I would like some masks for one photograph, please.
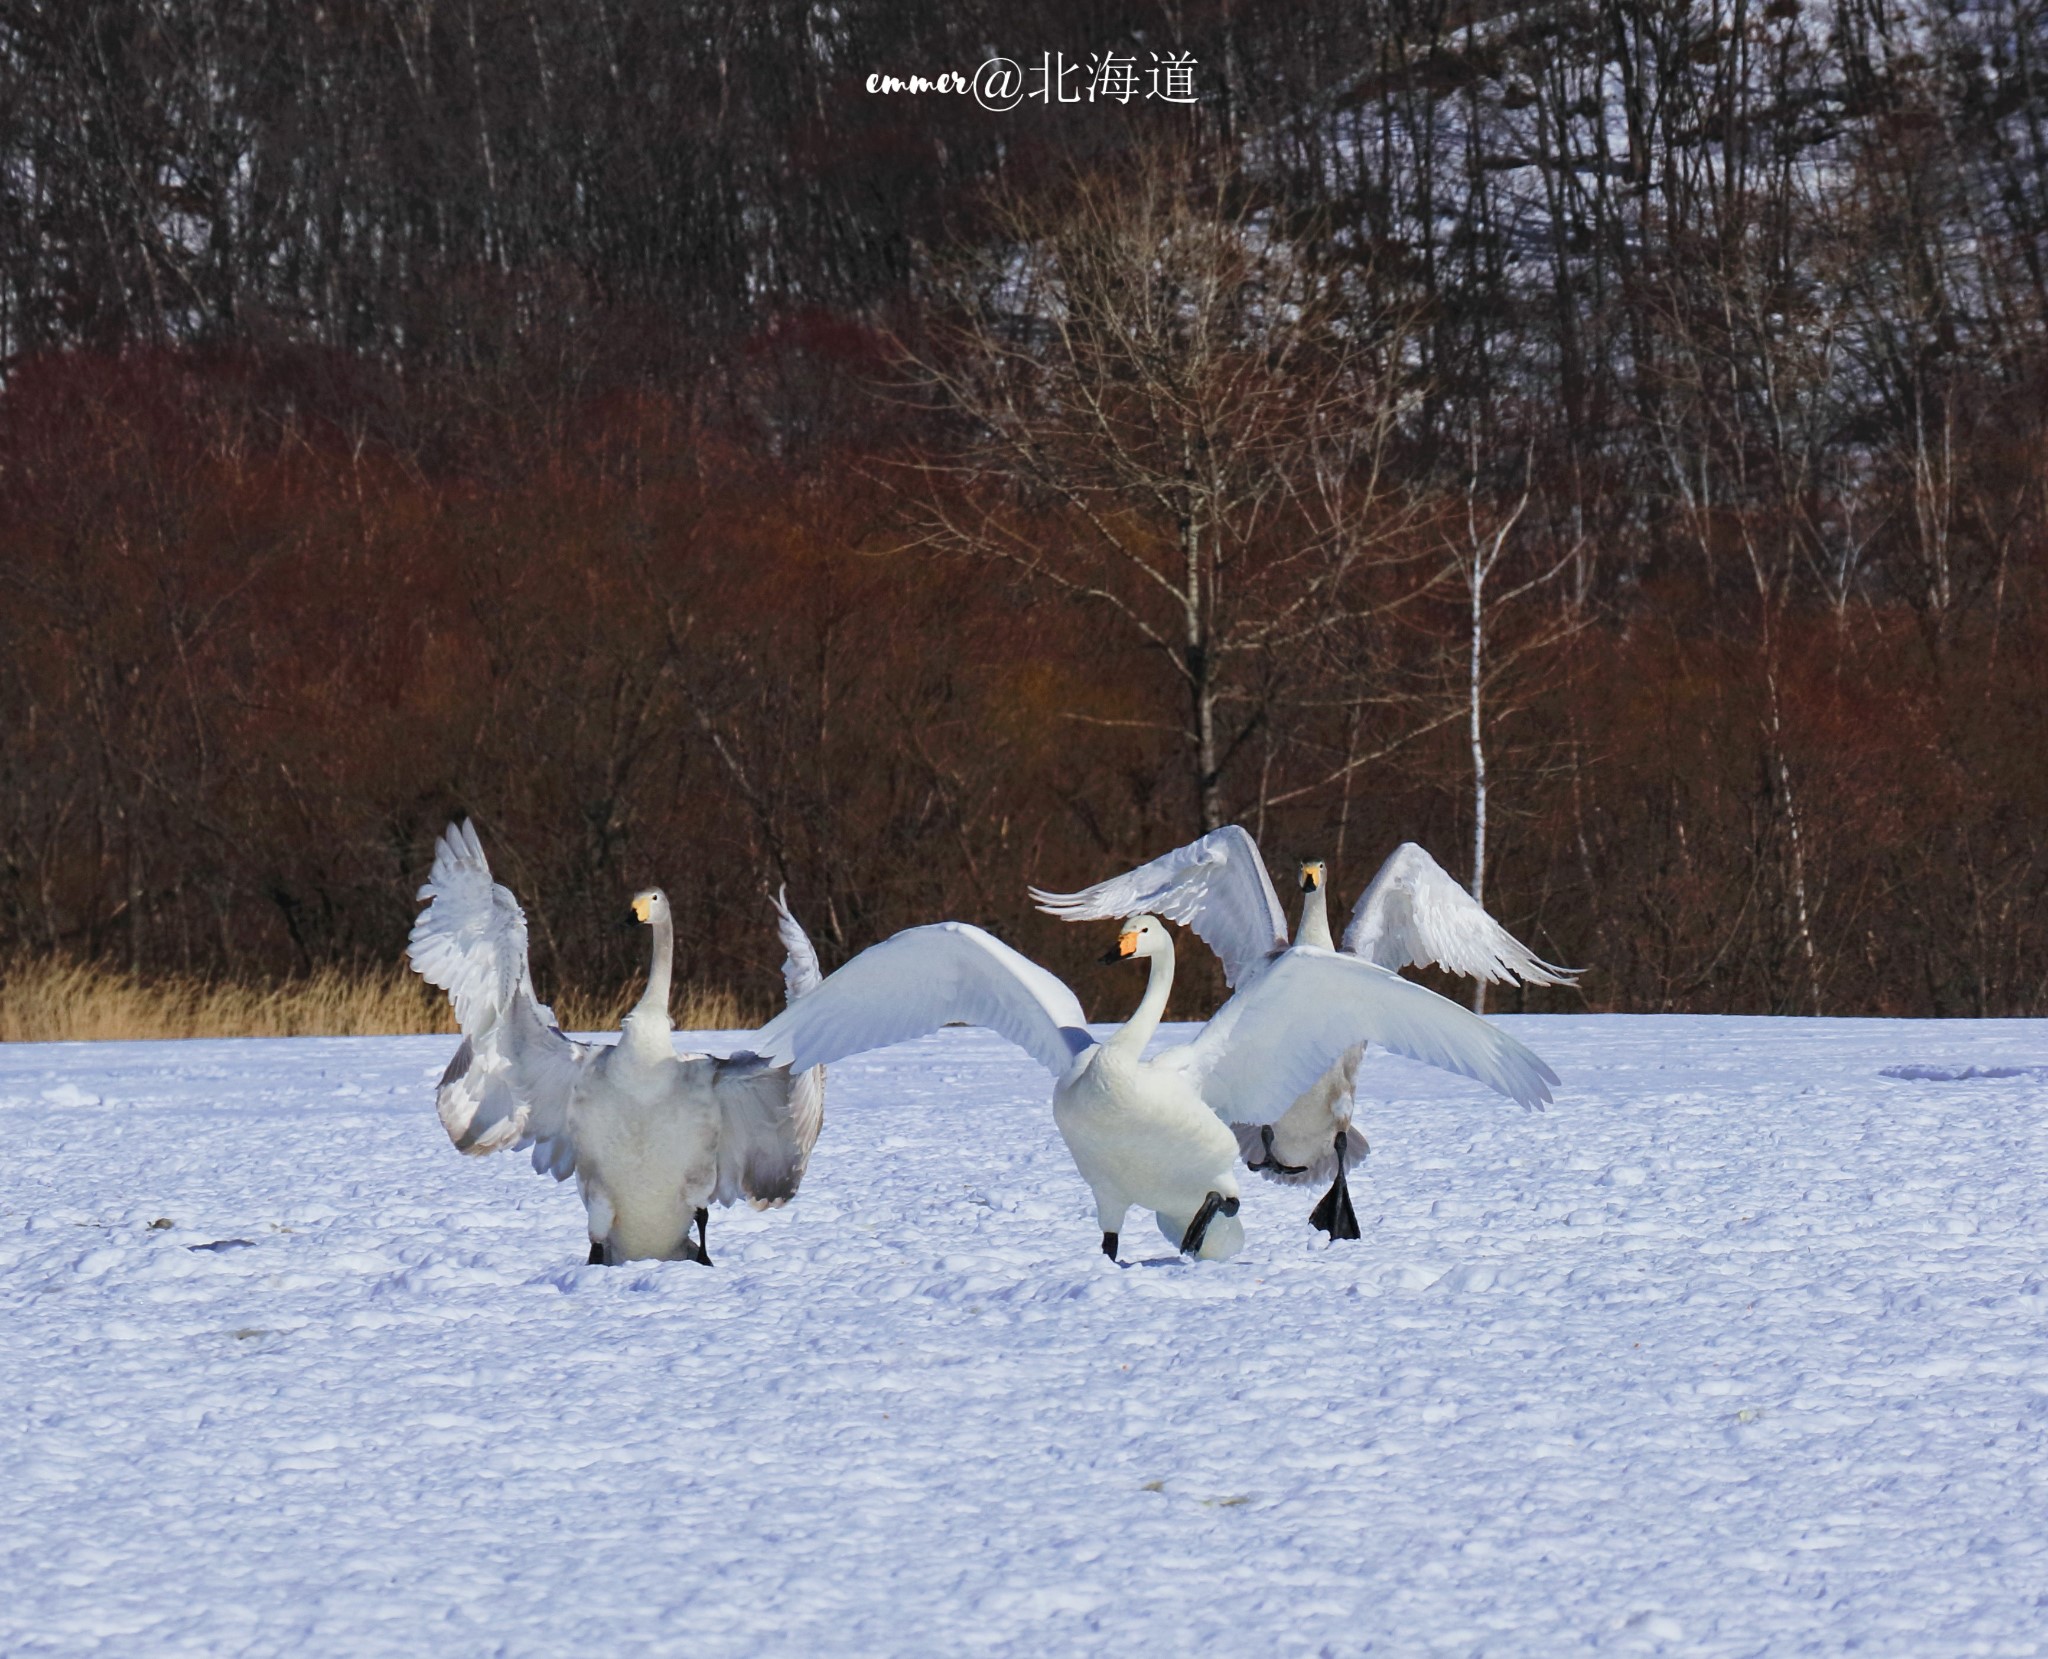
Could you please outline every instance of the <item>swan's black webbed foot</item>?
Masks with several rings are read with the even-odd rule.
[[[1336,1171],[1333,1183],[1311,1214],[1311,1224],[1326,1233],[1333,1240],[1358,1240],[1361,1234],[1348,1190],[1346,1167],[1347,1135],[1341,1130],[1335,1135]]]
[[[1102,1242],[1101,1247],[1104,1254],[1114,1262],[1117,1258],[1119,1243],[1119,1235],[1112,1231],[1105,1231],[1102,1235]]]
[[[1262,1125],[1260,1130],[1263,1153],[1261,1160],[1256,1163],[1248,1163],[1247,1167],[1256,1171],[1269,1169],[1288,1175],[1304,1174],[1306,1166],[1294,1166],[1281,1163],[1273,1153],[1274,1133],[1272,1125]]]
[[[708,1254],[708,1208],[700,1206],[694,1211],[694,1219],[698,1232],[698,1254],[697,1259],[707,1266],[711,1265],[711,1259]]]
[[[600,1240],[592,1240],[587,1265],[605,1265],[606,1261],[604,1242]]]
[[[1217,1215],[1234,1216],[1239,1212],[1240,1202],[1236,1197],[1226,1198],[1221,1194],[1212,1190],[1205,1197],[1200,1207],[1184,1233],[1180,1246],[1181,1253],[1193,1255],[1199,1252],[1209,1227]]]

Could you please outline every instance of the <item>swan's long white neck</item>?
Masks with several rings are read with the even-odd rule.
[[[1294,942],[1298,945],[1311,945],[1334,950],[1335,943],[1329,920],[1326,883],[1318,882],[1315,886],[1305,890],[1300,921],[1297,927]]]
[[[656,1042],[666,1050],[668,1036],[672,1028],[669,1007],[670,1003],[674,930],[671,916],[659,912],[651,922],[652,943],[647,988],[627,1017],[623,1028],[629,1036]]]
[[[1151,955],[1148,982],[1144,995],[1132,1016],[1105,1046],[1132,1057],[1138,1055],[1156,1032],[1168,1003],[1174,976],[1175,961],[1172,943],[1168,939]]]

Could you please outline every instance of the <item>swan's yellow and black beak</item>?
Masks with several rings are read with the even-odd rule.
[[[1136,957],[1140,935],[1134,928],[1120,934],[1116,946],[1105,954],[1100,960],[1104,965]]]
[[[636,896],[630,903],[635,920],[643,924],[651,921],[653,912],[653,899],[648,893]]]
[[[1305,892],[1313,892],[1323,885],[1326,878],[1326,867],[1322,861],[1303,861],[1299,867],[1299,879],[1301,890]]]

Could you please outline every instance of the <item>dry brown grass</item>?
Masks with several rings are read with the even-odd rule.
[[[455,1029],[446,999],[402,966],[359,972],[324,969],[304,978],[266,985],[210,982],[178,976],[140,979],[118,970],[61,957],[18,956],[0,965],[0,1042],[85,1041],[208,1037],[341,1036],[452,1033]],[[681,1029],[728,1029],[752,1024],[738,997],[727,989],[683,987],[674,1000],[675,1024]],[[554,1004],[565,1030],[614,1030],[637,994],[637,988],[606,1000],[567,995]]]
[[[760,1020],[749,1012],[735,993],[723,987],[706,988],[684,985],[677,990],[671,1003],[674,1026],[682,1030],[720,1030],[753,1027]],[[571,993],[559,997],[552,1005],[564,1031],[616,1031],[642,989],[636,984],[607,1001]]]

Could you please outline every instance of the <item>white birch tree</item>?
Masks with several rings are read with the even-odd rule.
[[[1509,616],[1581,559],[1584,549],[1578,543],[1517,581],[1510,578],[1510,541],[1532,502],[1531,466],[1526,463],[1519,496],[1505,509],[1487,507],[1482,497],[1480,457],[1474,442],[1461,522],[1446,539],[1463,594],[1465,649],[1463,715],[1471,767],[1472,831],[1470,893],[1481,906],[1485,905],[1490,825],[1489,734],[1492,723],[1513,708],[1515,696],[1499,697],[1503,679],[1557,645],[1584,624],[1584,608],[1567,602],[1516,631]],[[1487,987],[1482,979],[1473,988],[1473,1010],[1484,1013]]]

